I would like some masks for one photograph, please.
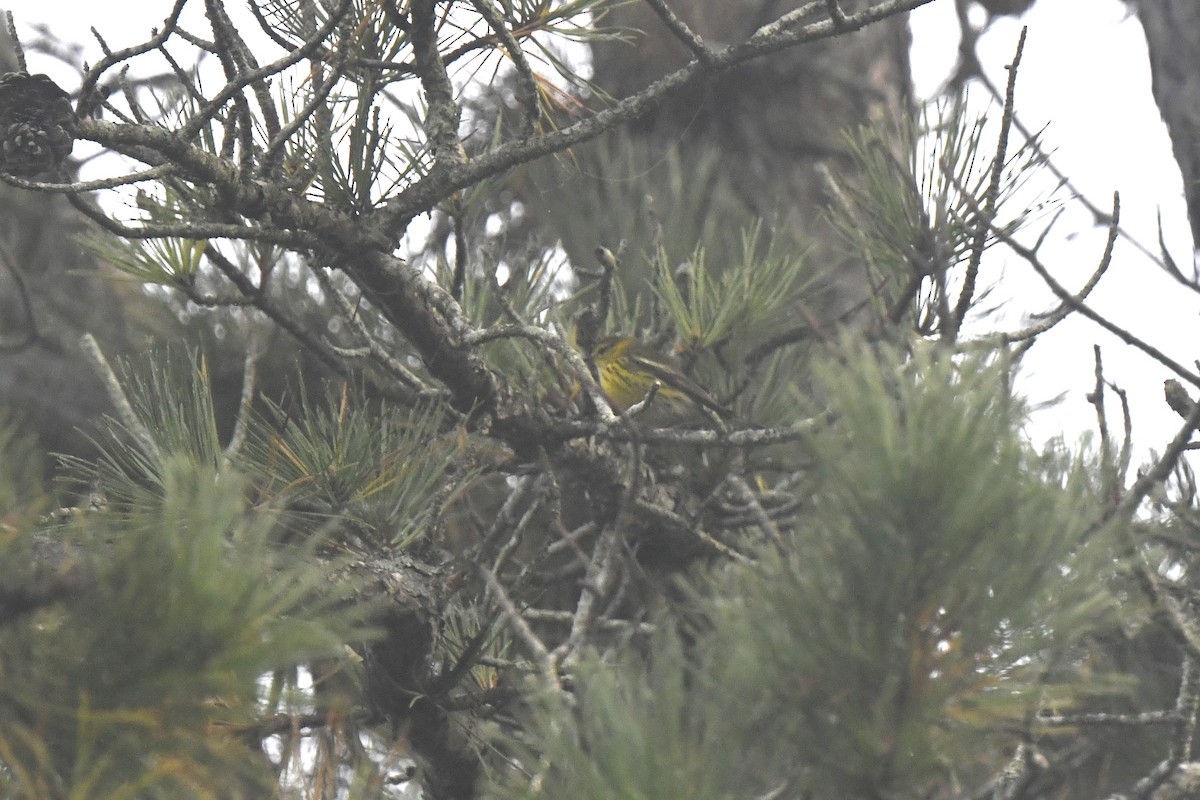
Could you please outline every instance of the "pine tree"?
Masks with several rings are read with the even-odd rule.
[[[1083,291],[1064,290],[1031,244],[1050,224],[1023,205],[1019,188],[1048,162],[1036,138],[1018,139],[1012,121],[1020,46],[990,128],[954,96],[921,113],[846,130],[830,163],[822,229],[837,231],[845,260],[814,257],[802,231],[730,200],[716,151],[665,145],[653,165],[621,128],[680,89],[791,47],[842,37],[921,3],[892,1],[844,10],[835,2],[785,14],[726,47],[707,42],[658,1],[647,3],[692,55],[663,79],[620,99],[602,96],[558,46],[619,40],[594,3],[252,2],[249,18],[209,0],[202,33],[180,22],[181,1],[147,42],[106,47],[74,95],[23,71],[0,77],[0,131],[6,180],[35,191],[64,193],[97,226],[87,245],[174,310],[246,341],[241,402],[229,410],[215,399],[209,356],[175,340],[111,361],[91,337],[82,343],[117,412],[91,430],[97,457],[57,457],[46,486],[44,456],[16,418],[0,417],[0,796],[19,798],[729,798],[1082,797],[1187,792],[1197,703],[1197,606],[1191,587],[1196,483],[1182,455],[1200,419],[1200,407],[1178,381],[1166,393],[1183,426],[1158,457],[1132,476],[1128,441],[1115,443],[1103,400],[1114,395],[1097,355],[1097,445],[1031,443],[1022,431],[1031,411],[1012,386],[1024,351],[1067,316],[1095,317],[1085,299],[1111,262],[1111,246]],[[639,338],[668,376],[681,372],[732,411],[730,420],[655,418],[657,383],[630,409],[609,402],[590,361],[594,343],[613,333]],[[1041,271],[1061,305],[1021,331],[987,326],[988,266],[1001,250]],[[285,390],[259,390],[271,330],[326,373],[293,375]],[[103,183],[66,181],[61,162],[72,139],[122,155]],[[153,53],[168,57],[171,79],[134,87],[123,71]],[[182,65],[187,45],[215,55],[221,77]],[[1194,387],[1200,378],[1163,356],[1159,361]],[[578,176],[632,175],[616,188]]]

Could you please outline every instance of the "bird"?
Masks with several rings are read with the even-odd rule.
[[[656,411],[656,417],[674,420],[709,412],[722,419],[728,419],[733,413],[716,400],[700,385],[685,375],[671,362],[657,354],[633,337],[613,335],[599,339],[591,351],[591,358],[596,370],[598,382],[605,395],[616,409],[624,412],[647,398],[653,389],[654,395],[646,409]]]

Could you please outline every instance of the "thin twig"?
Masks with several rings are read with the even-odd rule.
[[[409,220],[459,190],[536,158],[565,150],[646,113],[657,107],[676,91],[703,73],[728,70],[748,61],[804,43],[830,38],[846,32],[859,30],[873,23],[927,4],[933,0],[884,0],[845,18],[845,25],[838,29],[830,20],[818,20],[797,30],[765,26],[748,39],[714,54],[711,69],[696,60],[655,81],[644,89],[579,122],[535,137],[507,142],[451,169],[432,172],[397,195],[389,204],[382,227],[388,230],[405,230]],[[825,7],[822,0],[812,4],[817,8]]]
[[[1105,382],[1103,375],[1103,366],[1101,349],[1098,344],[1093,346],[1094,370],[1094,383],[1092,391],[1087,395],[1087,401],[1093,405],[1097,418],[1097,424],[1100,441],[1100,461],[1103,468],[1106,472],[1114,467],[1112,455],[1113,450],[1105,412],[1104,397]],[[1116,485],[1118,478],[1114,473],[1109,479]]]
[[[1091,524],[1085,533],[1084,538],[1103,527],[1114,519],[1124,519],[1129,517],[1154,488],[1168,480],[1179,459],[1187,449],[1193,434],[1200,422],[1200,404],[1199,402],[1185,420],[1165,449],[1162,455],[1149,467],[1143,470],[1140,476],[1126,492],[1119,502],[1113,505]],[[1200,661],[1200,637],[1198,637],[1195,655]]]
[[[485,582],[489,593],[500,606],[506,621],[515,634],[528,648],[538,664],[545,689],[558,689],[558,676],[555,662],[546,646],[533,631],[509,596],[507,591],[494,573],[484,565],[478,565],[477,570]]]
[[[369,331],[362,316],[346,296],[334,286],[327,270],[318,268],[311,271],[325,293],[338,306],[344,319],[364,343],[367,353],[386,370],[394,378],[425,395],[431,391],[427,384],[384,348]]]
[[[713,66],[713,53],[700,36],[691,30],[666,4],[663,0],[644,0],[646,2],[675,37],[696,56],[700,63],[708,67]]]
[[[94,370],[104,384],[109,397],[123,425],[137,441],[147,456],[159,463],[163,463],[163,456],[149,431],[134,411],[116,375],[92,334],[86,333],[79,339],[83,352],[92,362]]]
[[[787,547],[782,533],[761,504],[757,496],[743,478],[737,475],[730,475],[727,480],[734,490],[736,498],[746,505],[750,510],[755,523],[773,544],[778,552],[784,556],[787,552]]]
[[[756,30],[752,37],[767,39],[775,36],[797,24],[805,18],[813,15],[825,5],[825,0],[814,0],[781,16],[772,22],[765,25]]]
[[[536,77],[523,50],[511,31],[506,27],[505,22],[490,0],[473,0],[473,4],[503,45],[516,70],[517,82],[516,96],[524,109],[520,135],[525,136],[533,132],[540,116]]]
[[[115,52],[102,45],[106,55],[97,64],[85,71],[80,89],[79,116],[88,116],[103,96],[97,89],[98,80],[108,69],[121,62],[150,51],[158,49],[177,31],[179,17],[187,0],[176,0],[161,29],[147,41],[138,45]]]
[[[846,17],[844,12],[836,0],[826,0],[826,7],[831,20],[835,27],[843,27],[846,23]]]
[[[296,111],[288,123],[280,128],[268,143],[262,156],[262,165],[256,173],[264,177],[270,175],[273,167],[280,157],[285,147],[295,133],[301,130],[320,109],[324,108],[330,93],[344,74],[345,56],[344,51],[339,51],[341,58],[332,60],[329,74],[321,74],[312,90],[311,95],[303,107]]]
[[[251,330],[243,364],[243,378],[241,394],[233,431],[229,441],[223,452],[223,460],[227,467],[238,455],[246,440],[256,391],[257,366],[266,349],[263,332],[256,328]]]
[[[1002,335],[1005,342],[1012,344],[1024,342],[1031,342],[1038,336],[1050,330],[1070,315],[1073,310],[1073,306],[1063,301],[1057,308],[1036,316],[1037,322],[1021,330]],[[1087,299],[1106,273],[1112,262],[1111,258],[1102,258],[1089,278],[1073,296],[1077,304]],[[1038,242],[1030,249],[1037,253],[1058,216],[1058,213],[1038,238]]]
[[[353,0],[341,0],[339,6],[329,12],[328,19],[302,44],[277,60],[255,70],[250,70],[227,82],[217,94],[196,112],[193,118],[175,134],[182,140],[189,141],[198,134],[201,129],[212,120],[218,111],[231,99],[244,88],[283,71],[311,55],[334,29],[350,7]]]
[[[511,324],[470,331],[463,336],[463,345],[478,345],[486,342],[504,338],[525,338],[549,346],[568,363],[577,379],[593,402],[602,421],[611,424],[619,423],[619,419],[612,411],[602,391],[596,382],[579,352],[569,346],[563,338],[551,331],[533,326],[520,324]]]
[[[5,11],[7,29],[18,66],[19,72],[28,72],[27,64],[23,46],[21,44],[17,34],[13,12],[10,9]]]
[[[1197,671],[1193,653],[1184,656],[1175,712],[1174,711],[1176,728],[1167,757],[1155,765],[1148,773],[1135,783],[1129,794],[1113,794],[1107,800],[1147,800],[1167,781],[1178,766],[1189,758],[1192,733],[1194,728],[1198,685]]]
[[[1200,376],[1186,368],[1157,348],[1112,322],[1079,300],[1057,281],[1038,257],[1035,251],[1019,243],[1012,234],[988,220],[986,224],[996,237],[1030,265],[1059,299],[1080,314],[1152,358],[1192,385],[1200,387]],[[1105,246],[1101,259],[1102,266],[1111,260],[1113,249],[1117,235],[1120,212],[1119,193],[1114,193],[1112,217]],[[964,200],[974,212],[979,213],[979,205],[968,195],[964,195]]]
[[[709,549],[734,561],[749,562],[750,558],[716,539],[697,523],[686,519],[680,515],[661,506],[639,499],[634,506],[639,515],[647,519],[652,519],[695,539]]]
[[[607,594],[612,581],[613,568],[619,539],[618,519],[603,528],[593,547],[593,551],[573,616],[570,634],[552,653],[555,662],[569,668],[581,652],[589,634],[596,621],[596,601]]]
[[[1000,129],[992,162],[990,179],[981,210],[976,210],[977,219],[970,247],[970,254],[957,304],[949,322],[951,338],[955,338],[974,297],[978,272],[998,203],[1004,172],[1008,142],[1014,116],[1016,80],[1028,29],[1023,26],[1012,62],[1005,67],[1009,72]]]
[[[1099,224],[1109,225],[1113,223],[1111,215],[1088,198],[1055,163],[1051,154],[1042,147],[1038,138],[1021,121],[1019,116],[1013,115],[1013,125],[1021,134],[1029,146],[1033,147],[1041,163],[1045,164],[1060,185],[1069,188],[1074,196],[1087,210]],[[1119,235],[1141,253],[1162,268],[1167,268],[1161,258],[1144,245],[1125,228],[1118,226]],[[982,71],[972,77],[981,82],[991,95],[999,102],[1003,102],[1003,96],[999,89]]]
[[[165,163],[148,169],[123,175],[87,181],[79,181],[64,183],[31,180],[7,174],[0,174],[0,178],[6,183],[25,189],[50,192],[89,193],[147,181],[162,179],[176,172],[176,165]]]

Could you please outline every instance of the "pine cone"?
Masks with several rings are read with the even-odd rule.
[[[59,167],[71,152],[76,118],[67,93],[59,87],[45,74],[30,75],[24,72],[11,72],[0,76],[0,171],[19,176],[28,177]]]

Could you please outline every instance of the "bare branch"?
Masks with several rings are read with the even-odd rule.
[[[115,373],[105,357],[94,337],[89,333],[82,336],[80,342],[84,353],[91,361],[96,373],[104,383],[110,399],[123,425],[134,437],[145,454],[162,464],[163,456],[149,431],[135,413]]]
[[[540,116],[540,109],[536,78],[522,48],[506,25],[504,20],[490,0],[473,0],[473,4],[503,45],[516,70],[517,80],[517,96],[525,111],[519,135],[526,136],[533,132]]]
[[[1006,160],[1008,142],[1014,116],[1016,79],[1028,28],[1023,28],[1020,35],[1012,62],[1006,66],[1009,76],[1005,97],[1001,125],[991,166],[990,181],[980,210],[976,211],[978,216],[970,248],[970,255],[964,276],[962,288],[952,316],[948,321],[951,340],[955,338],[974,297],[975,287],[982,257],[989,235],[989,229],[997,208]]]
[[[659,17],[674,36],[688,48],[702,64],[708,67],[713,66],[713,54],[701,37],[694,33],[670,8],[664,0],[644,0]]]

